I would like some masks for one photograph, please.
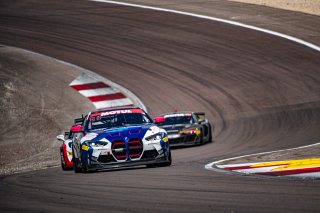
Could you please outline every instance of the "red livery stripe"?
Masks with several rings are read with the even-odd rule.
[[[103,88],[110,87],[110,86],[102,82],[97,82],[95,83],[84,84],[76,85],[71,85],[71,87],[79,91],[81,90],[85,90],[94,89]]]
[[[88,97],[92,102],[97,102],[101,101],[112,100],[126,98],[126,96],[121,93],[113,93],[115,94],[102,95],[98,96],[94,96]]]
[[[314,167],[310,168],[305,168],[289,170],[275,171],[267,172],[257,173],[255,174],[264,175],[277,176],[290,175],[306,173],[316,172],[320,172],[320,167]]]

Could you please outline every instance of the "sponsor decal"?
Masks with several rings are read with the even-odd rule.
[[[160,128],[157,126],[153,126],[148,129],[153,133],[151,134],[153,134],[160,131]]]
[[[88,151],[89,149],[89,147],[85,145],[82,145],[81,149],[82,147],[82,150]]]
[[[105,112],[101,113],[102,118],[104,116],[105,116],[117,114],[119,114],[132,113],[132,111],[130,110],[115,110],[117,111],[113,111]]]
[[[201,130],[200,129],[196,129],[196,133],[195,131],[196,135],[200,135],[201,134]]]
[[[126,150],[126,148],[117,148],[112,151],[119,152],[125,152]]]
[[[139,113],[144,114],[144,111],[140,109],[126,109],[124,110],[116,110],[103,112],[95,113],[90,115],[90,118],[95,117],[103,117],[111,115],[123,114],[134,113]]]
[[[164,137],[162,140],[165,142],[168,142],[169,138],[168,140],[168,137]]]

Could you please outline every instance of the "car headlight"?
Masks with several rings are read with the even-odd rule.
[[[108,142],[104,141],[85,141],[83,144],[90,147],[100,147],[105,146],[109,143]]]
[[[145,138],[147,141],[160,140],[165,136],[165,133],[161,132],[158,132],[158,133],[151,135]]]
[[[193,134],[200,135],[201,134],[201,130],[197,128],[195,129],[183,130],[179,133],[182,134]]]

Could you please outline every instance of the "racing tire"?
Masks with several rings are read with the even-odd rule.
[[[74,150],[72,150],[73,152],[73,159],[72,157],[73,161],[73,167],[74,173],[81,173],[82,171],[82,170],[79,166],[80,163],[78,158],[75,158],[74,154]]]
[[[161,163],[153,164],[149,164],[145,165],[148,167],[146,168],[162,167],[170,166],[172,163],[171,151],[169,151],[169,155],[168,158],[169,162]]]
[[[203,137],[204,139],[203,132],[204,132],[202,128],[201,130],[201,133],[199,143],[199,145],[203,145],[204,143]]]
[[[210,123],[209,126],[208,130],[209,138],[207,142],[208,143],[212,143],[213,142],[212,139],[212,128]]]
[[[171,166],[172,162],[171,150],[170,149],[168,158],[169,162],[163,164],[165,165],[162,166]]]
[[[81,167],[82,173],[88,173],[88,170],[83,158],[81,154]]]
[[[60,153],[61,165],[62,170],[65,171],[67,170],[65,162],[63,155],[63,151],[61,147],[60,149]]]
[[[157,165],[160,167],[170,166],[172,164],[172,160],[171,151],[170,149],[168,159],[170,161],[163,163]]]

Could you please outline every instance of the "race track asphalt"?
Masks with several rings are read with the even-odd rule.
[[[273,36],[221,23],[190,17],[142,9],[83,1],[43,1],[3,0],[0,4],[0,43],[19,47],[37,52],[75,64],[93,71],[131,90],[143,101],[152,116],[172,110],[185,110],[204,111],[215,127],[213,143],[200,146],[173,150],[173,166],[163,168],[143,168],[85,174],[75,174],[71,172],[64,172],[59,168],[48,169],[2,177],[0,184],[0,212],[9,211],[52,212],[94,212],[244,212],[319,212],[320,181],[307,181],[250,177],[213,172],[204,169],[205,164],[222,158],[299,146],[319,142],[320,134],[320,53],[299,44]],[[320,19],[314,15],[313,21],[318,24]],[[292,13],[295,19],[299,19],[299,13]]]

